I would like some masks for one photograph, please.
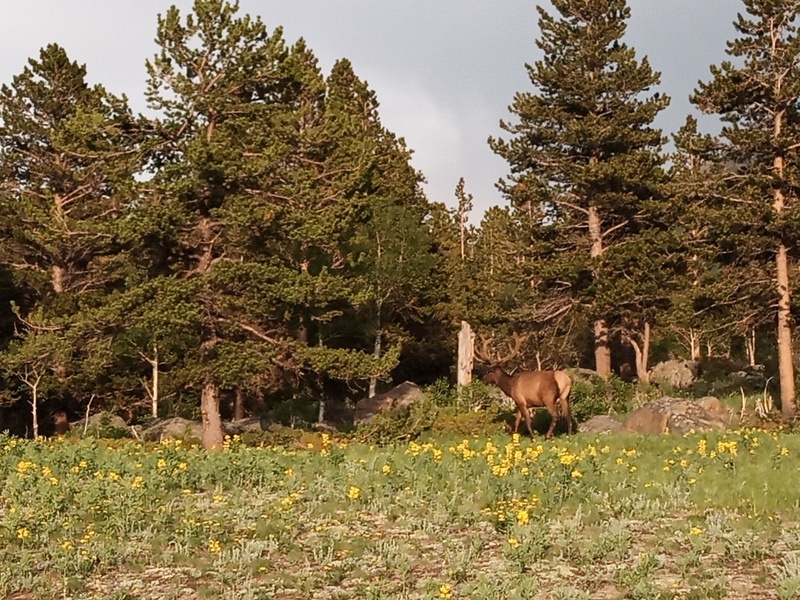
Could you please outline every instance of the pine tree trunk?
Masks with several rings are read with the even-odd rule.
[[[380,358],[381,352],[381,342],[382,330],[379,328],[375,335],[373,355],[376,359]],[[369,382],[369,390],[368,397],[371,398],[375,396],[377,391],[377,376],[371,376]]]
[[[636,362],[637,378],[643,382],[649,382],[649,371],[648,367],[650,343],[650,325],[648,321],[644,325],[643,339],[641,348],[633,338],[628,338],[634,350],[636,358]]]
[[[56,294],[63,294],[66,290],[66,278],[67,272],[64,267],[57,265],[52,265],[51,280],[53,289]]]
[[[219,402],[219,387],[214,383],[206,382],[203,387],[201,395],[202,435],[202,440],[204,448],[208,450],[221,450],[223,446],[224,435],[223,433]]]
[[[382,349],[381,342],[382,335],[381,320],[381,304],[378,304],[377,311],[377,325],[374,343],[373,355],[376,359],[380,358]],[[371,376],[369,382],[369,390],[368,397],[371,398],[375,396],[377,391],[377,376]]]
[[[781,414],[788,417],[794,416],[797,410],[795,392],[794,370],[792,358],[792,346],[791,301],[789,283],[789,266],[786,246],[780,243],[776,257],[777,269],[777,287],[779,296],[778,307],[778,326],[777,331],[780,385],[781,393]]]
[[[777,332],[779,372],[781,395],[781,411],[783,416],[788,417],[794,416],[797,410],[795,392],[794,370],[792,352],[791,296],[789,276],[789,260],[786,245],[781,241],[778,246],[776,257],[776,273],[778,298]],[[785,198],[781,187],[774,188],[773,207],[776,213],[781,214],[785,206]],[[780,141],[783,121],[785,114],[781,112],[774,115],[774,138],[776,142]],[[779,181],[784,178],[784,164],[783,157],[779,155],[774,157],[774,172]]]
[[[38,380],[35,386],[34,384],[31,389],[32,393],[32,422],[33,438],[36,439],[39,437],[38,418]]]
[[[152,382],[151,405],[152,417],[155,418],[158,416],[159,388],[159,370],[158,349],[154,345],[154,357],[151,362],[152,372]]]
[[[599,376],[603,378],[608,378],[611,374],[611,352],[609,342],[609,334],[607,324],[604,319],[597,319],[594,324],[594,338],[596,371]],[[597,207],[591,206],[588,211],[588,224],[591,243],[591,258],[599,258],[603,252],[601,221]]]
[[[691,356],[693,361],[698,361],[701,359],[700,342],[699,337],[692,328],[690,331],[689,335],[690,341],[690,350]]]
[[[746,336],[745,343],[746,351],[748,362],[750,366],[756,366],[756,331],[755,327],[751,327],[748,331]]]
[[[245,417],[244,404],[244,390],[239,386],[236,390],[234,404],[233,416],[233,420],[238,421],[242,421]]]

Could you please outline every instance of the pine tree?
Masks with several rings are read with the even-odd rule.
[[[111,95],[101,85],[91,86],[86,82],[86,67],[70,60],[63,48],[52,44],[41,50],[38,59],[30,59],[27,67],[0,91],[0,263],[16,273],[16,279],[28,292],[29,301],[19,309],[20,338],[9,347],[6,363],[18,363],[27,356],[48,357],[52,381],[48,387],[54,395],[79,395],[86,375],[76,362],[89,358],[83,347],[74,345],[68,353],[70,328],[82,319],[80,309],[102,303],[105,295],[126,285],[129,269],[120,258],[125,218],[137,187],[133,176],[143,168],[142,123],[131,114],[125,98]],[[45,345],[52,344],[55,350],[44,353]]]
[[[711,68],[712,81],[700,84],[691,100],[704,112],[720,115],[724,123],[721,135],[725,142],[723,159],[736,168],[738,176],[727,196],[732,201],[750,203],[750,224],[770,223],[764,232],[771,242],[767,247],[774,257],[777,300],[777,337],[782,413],[788,417],[797,413],[792,348],[792,336],[790,260],[796,254],[798,237],[796,201],[798,189],[798,151],[800,135],[800,115],[797,99],[800,95],[800,36],[796,33],[800,4],[797,0],[742,0],[747,14],[740,14],[734,25],[740,37],[728,43],[727,53],[736,59]]]
[[[386,216],[402,211],[408,221],[422,226],[427,205],[403,143],[380,125],[374,93],[355,76],[348,61],[339,61],[326,81],[314,56],[302,39],[287,48],[279,28],[271,36],[260,20],[238,15],[238,5],[215,0],[197,0],[185,19],[175,7],[160,19],[157,39],[163,50],[150,64],[149,100],[164,115],[159,125],[165,139],[156,155],[152,195],[139,216],[146,238],[162,249],[155,255],[168,257],[158,266],[162,273],[185,283],[201,320],[201,337],[191,359],[202,382],[201,404],[208,448],[220,446],[222,438],[219,413],[220,391],[268,385],[275,390],[291,377],[319,394],[326,378],[354,381],[385,375],[398,363],[399,344],[376,357],[366,344],[354,344],[338,333],[342,328],[355,329],[362,340],[374,325],[355,318],[363,307],[392,288],[392,303],[410,300],[382,278],[382,292],[374,295],[358,267],[360,247],[352,242],[360,231],[386,225]]]
[[[541,36],[537,43],[545,56],[527,69],[536,92],[518,92],[509,110],[520,119],[518,123],[501,122],[501,126],[514,137],[509,140],[489,139],[493,150],[509,162],[512,174],[501,187],[515,208],[529,212],[544,204],[547,223],[557,230],[563,250],[553,257],[551,271],[561,271],[560,282],[568,281],[568,292],[593,322],[595,364],[599,375],[608,376],[611,371],[609,320],[615,317],[615,307],[621,298],[614,290],[618,275],[606,258],[621,242],[637,231],[642,202],[654,196],[661,181],[661,132],[651,126],[657,113],[668,105],[669,99],[656,93],[646,95],[659,81],[659,74],[652,70],[646,58],[638,62],[634,51],[622,41],[630,11],[625,0],[553,0],[558,17],[539,7]]]

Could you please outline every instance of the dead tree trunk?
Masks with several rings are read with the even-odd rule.
[[[462,321],[458,339],[457,385],[459,387],[469,384],[472,379],[472,372],[474,364],[474,343],[475,335],[468,322]]]
[[[201,394],[202,438],[204,448],[208,450],[222,450],[224,438],[220,413],[219,396],[219,389],[216,383],[206,382],[203,387]]]
[[[233,415],[233,420],[240,421],[245,418],[244,402],[245,404],[244,392],[243,388],[237,386],[235,394],[234,406]]]
[[[611,374],[611,353],[609,341],[609,333],[607,324],[605,320],[601,318],[596,320],[594,324],[594,338],[596,371],[601,378],[608,378]],[[603,251],[602,222],[597,207],[591,206],[588,210],[588,225],[591,244],[590,254],[592,258],[598,258],[602,255]]]
[[[636,364],[637,378],[643,382],[649,382],[649,371],[648,367],[650,342],[650,325],[648,321],[644,325],[644,330],[642,338],[642,345],[640,346],[633,336],[629,336],[628,340],[634,350],[636,358]]]

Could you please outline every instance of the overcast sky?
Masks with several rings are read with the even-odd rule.
[[[485,140],[491,135],[502,135],[498,121],[511,118],[507,110],[515,92],[532,90],[524,65],[540,57],[535,41],[539,34],[534,0],[241,0],[241,11],[260,16],[270,30],[282,24],[289,44],[303,36],[315,53],[326,76],[337,58],[350,58],[356,72],[377,94],[382,122],[414,150],[413,164],[427,177],[426,191],[429,199],[454,204],[454,190],[460,176],[465,178],[467,192],[474,194],[477,211],[504,201],[494,184],[509,173],[507,163],[492,153]],[[155,54],[156,15],[175,3],[184,11],[191,8],[191,0],[29,0],[4,3],[0,31],[0,82],[7,84],[44,45],[55,42],[65,47],[71,58],[87,65],[89,81],[105,85],[112,93],[127,95],[134,110],[144,111],[145,60]],[[738,0],[629,0],[632,12],[626,40],[662,74],[661,92],[673,97],[671,106],[659,116],[657,123],[667,134],[675,131],[693,109],[687,99],[699,80],[709,80],[709,66],[725,59],[725,42],[735,34],[731,23],[743,6]],[[713,121],[705,120],[706,128],[713,128]]]

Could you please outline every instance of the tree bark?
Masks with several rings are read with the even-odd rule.
[[[224,438],[220,413],[219,398],[219,387],[214,383],[206,382],[203,387],[201,395],[202,437],[203,446],[207,450],[222,450]]]
[[[32,406],[32,424],[33,438],[35,439],[39,438],[38,416],[38,390],[39,380],[37,379],[36,383],[31,386],[32,398],[31,404]]]
[[[475,336],[468,321],[461,321],[461,329],[458,336],[457,387],[469,384],[472,379],[472,373],[474,362],[474,342]]]
[[[599,376],[603,378],[608,378],[611,374],[611,354],[609,342],[609,335],[607,323],[604,319],[597,319],[594,324],[594,338],[596,371]],[[599,213],[597,207],[591,206],[588,211],[588,223],[591,246],[590,254],[592,258],[598,258],[603,254],[602,225]]]
[[[777,332],[779,373],[781,396],[781,411],[783,416],[788,417],[794,416],[797,410],[793,360],[792,359],[792,337],[791,296],[789,276],[789,259],[786,245],[780,240],[776,254],[776,278],[778,297]],[[783,191],[779,186],[775,186],[773,197],[773,208],[779,215],[785,210],[785,199]],[[785,114],[782,110],[774,115],[774,140],[779,143]],[[782,181],[784,177],[784,161],[782,155],[775,155],[773,163],[775,175],[778,181]]]
[[[51,280],[54,292],[57,294],[63,294],[66,290],[67,269],[58,265],[53,265],[51,272]]]
[[[237,387],[235,394],[234,406],[233,415],[233,420],[238,421],[242,421],[245,417],[244,404],[244,391],[241,387]]]
[[[649,371],[648,367],[650,342],[650,324],[646,321],[644,328],[643,338],[641,348],[633,337],[629,337],[628,339],[635,352],[637,377],[641,382],[649,382]]]
[[[756,366],[756,330],[754,326],[748,329],[745,340],[745,345],[748,362],[750,366]]]
[[[795,393],[794,368],[792,358],[792,342],[791,301],[789,283],[789,264],[786,245],[780,243],[776,257],[777,275],[777,288],[779,297],[777,327],[779,370],[781,397],[781,412],[783,416],[788,417],[794,416],[797,410]]]
[[[381,319],[381,306],[379,303],[377,311],[377,329],[375,335],[373,355],[376,359],[380,358],[382,349],[381,340],[382,336]],[[376,395],[377,387],[377,376],[371,376],[369,382],[369,390],[368,397],[371,398]]]

